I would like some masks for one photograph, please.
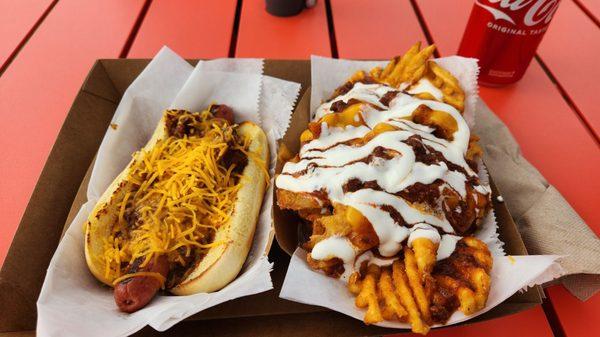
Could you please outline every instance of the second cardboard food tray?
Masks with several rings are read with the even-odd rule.
[[[33,335],[36,321],[35,303],[39,294],[48,264],[65,229],[86,199],[87,186],[94,157],[123,93],[151,60],[121,60],[98,60],[91,69],[71,108],[30,200],[0,274],[0,306],[6,314],[0,315],[0,336],[21,332]],[[259,335],[264,336],[332,336],[360,336],[379,335],[404,331],[368,326],[359,321],[324,308],[287,301],[278,297],[289,262],[289,256],[297,246],[298,232],[295,219],[274,206],[274,217],[277,242],[272,245],[268,260],[275,263],[272,275],[274,289],[267,292],[233,300],[194,315],[161,335],[170,336],[210,336],[214,335],[239,336]],[[264,70],[267,75],[301,83],[302,89],[292,117],[291,126],[282,141],[292,152],[299,150],[299,133],[304,130],[309,120],[310,82],[310,62],[305,60],[266,60]],[[515,225],[504,203],[498,203],[495,197],[499,194],[492,180],[494,208],[506,254],[526,256],[527,252]],[[541,288],[537,286],[513,296],[492,310],[462,324],[470,324],[519,312],[541,303]],[[153,336],[159,333],[146,327],[135,335],[140,336]],[[198,60],[189,60],[194,66]]]

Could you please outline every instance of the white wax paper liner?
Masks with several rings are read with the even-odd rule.
[[[161,331],[202,310],[232,299],[265,291],[272,288],[270,273],[272,266],[265,255],[273,237],[271,213],[272,199],[272,182],[265,196],[252,247],[242,271],[234,281],[216,293],[185,296],[158,296],[146,307],[132,314],[121,313],[116,308],[111,289],[102,286],[89,272],[83,254],[83,225],[99,197],[117,175],[131,161],[131,154],[146,144],[166,108],[185,108],[198,111],[214,101],[230,105],[236,113],[236,121],[249,120],[261,124],[267,135],[272,156],[276,153],[276,139],[285,132],[300,88],[299,84],[262,76],[263,59],[223,59],[199,62],[195,68],[165,46],[125,92],[112,121],[117,126],[116,131],[109,127],[100,147],[88,187],[88,202],[82,206],[66,233],[51,261],[38,303],[38,316],[37,335],[45,336],[126,336],[148,325]],[[274,171],[274,160],[270,164],[271,176]]]
[[[556,262],[559,256],[505,256],[502,243],[498,237],[497,225],[494,212],[490,211],[475,235],[487,244],[493,256],[494,264],[491,274],[491,290],[485,308],[470,316],[466,316],[460,312],[455,312],[445,325],[451,325],[470,319],[488,311],[502,302],[519,290],[557,278],[563,274],[562,268]],[[292,258],[280,294],[281,298],[303,303],[322,306],[340,312],[362,321],[365,312],[354,305],[354,296],[347,290],[347,286],[344,282],[326,276],[311,269],[306,262],[306,252],[298,247]],[[387,62],[371,61],[358,61],[342,60],[313,56],[311,60],[312,85],[311,90],[311,113],[341,84],[351,75],[358,70],[368,70],[375,66],[384,66]],[[476,60],[455,56],[434,60],[458,78],[466,96],[465,117],[471,128],[474,124],[475,104],[477,100],[477,82],[478,68]],[[385,321],[375,325],[386,327],[410,329],[410,324]],[[482,183],[489,183],[489,177],[486,168],[479,162],[479,174]]]

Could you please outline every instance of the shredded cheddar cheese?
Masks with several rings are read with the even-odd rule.
[[[186,266],[186,258],[222,243],[214,241],[216,231],[222,226],[226,225],[234,210],[236,195],[242,183],[238,174],[234,173],[234,165],[225,168],[219,161],[231,147],[244,153],[249,160],[261,160],[248,151],[249,139],[238,140],[231,126],[224,123],[213,123],[208,110],[201,113],[201,119],[194,119],[194,128],[200,131],[190,135],[185,135],[181,138],[170,136],[157,142],[151,150],[143,151],[131,165],[129,174],[125,180],[125,186],[131,187],[118,204],[118,216],[110,236],[104,239],[104,255],[99,257],[105,265],[105,276],[115,284],[130,277],[139,276],[157,277],[155,273],[141,272],[125,274],[126,266],[141,258],[140,268],[146,266],[152,258],[165,254],[169,262]],[[266,164],[262,163],[261,167],[266,170]]]

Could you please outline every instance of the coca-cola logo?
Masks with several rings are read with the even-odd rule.
[[[505,20],[515,25],[517,24],[511,15],[516,12],[529,6],[525,15],[523,18],[523,23],[527,26],[533,26],[540,23],[547,24],[550,22],[558,6],[560,0],[476,0],[475,4],[486,10],[492,14],[496,20]]]

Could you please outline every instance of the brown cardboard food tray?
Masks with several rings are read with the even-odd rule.
[[[48,265],[65,227],[85,200],[85,192],[92,162],[121,97],[126,89],[150,60],[122,60],[98,60],[91,69],[68,114],[34,190],[0,273],[0,336],[35,335],[36,303]],[[274,290],[224,303],[196,315],[163,333],[159,333],[148,327],[135,334],[141,336],[163,335],[168,336],[281,336],[366,336],[402,332],[367,325],[357,320],[323,308],[282,300],[278,296],[289,261],[289,254],[297,245],[297,231],[293,217],[275,208],[274,213],[278,244],[273,245],[269,255],[275,266],[272,274]],[[297,139],[308,120],[310,73],[310,61],[278,60],[266,60],[265,74],[302,83],[301,95],[292,119],[292,126],[282,141],[293,151],[298,149]],[[494,309],[464,324],[500,317],[524,310],[541,303],[541,288],[535,287],[524,292],[516,294]],[[516,227],[505,205],[495,202],[494,207],[507,254],[522,255],[527,253]],[[499,194],[492,182],[494,193]]]

